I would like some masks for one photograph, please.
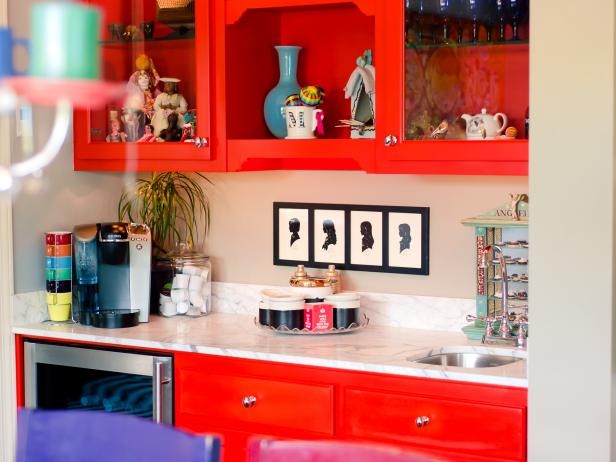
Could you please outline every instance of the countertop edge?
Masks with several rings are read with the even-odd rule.
[[[455,371],[451,370],[423,368],[370,363],[318,358],[307,356],[286,355],[228,348],[203,346],[194,346],[186,344],[165,342],[130,338],[113,338],[91,334],[68,332],[54,332],[29,326],[14,326],[12,330],[13,334],[36,337],[51,338],[60,340],[92,342],[113,346],[123,346],[214,355],[245,359],[259,360],[344,370],[436,379],[524,388],[528,388],[528,379],[524,378],[497,376]]]

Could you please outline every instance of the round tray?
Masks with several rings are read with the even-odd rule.
[[[285,326],[281,326],[278,328],[263,325],[259,323],[257,317],[254,318],[254,324],[260,329],[271,332],[284,334],[297,335],[322,335],[341,334],[354,332],[362,329],[368,326],[370,320],[364,313],[359,323],[352,323],[348,328],[335,328],[325,331],[312,331],[305,329],[290,329]]]

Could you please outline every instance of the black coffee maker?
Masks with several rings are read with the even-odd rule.
[[[149,228],[145,225],[116,222],[82,225],[74,227],[74,284],[76,296],[76,320],[82,324],[108,328],[136,326],[139,322],[148,322],[149,313],[150,272],[151,262],[151,238]]]

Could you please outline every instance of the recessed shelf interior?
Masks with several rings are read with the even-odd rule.
[[[127,82],[136,69],[135,60],[139,55],[144,54],[151,58],[160,77],[172,77],[180,79],[179,91],[187,100],[189,110],[196,108],[196,61],[194,31],[189,29],[181,33],[164,24],[157,21],[156,12],[156,0],[145,0],[127,3],[123,0],[96,0],[91,3],[104,10],[101,49],[101,70],[105,80],[116,82]],[[116,101],[109,104],[105,108],[90,111],[90,141],[104,141],[109,131],[110,111],[122,111],[123,101]],[[140,39],[132,41],[118,40],[111,36],[110,24],[133,25],[139,27],[142,23],[154,21],[154,33],[151,39]]]
[[[279,75],[278,57],[274,47],[278,45],[294,45],[303,47],[299,55],[297,78],[300,86],[312,84],[324,88],[326,95],[325,102],[320,107],[324,112],[325,138],[350,138],[349,128],[335,128],[340,119],[350,119],[350,101],[344,99],[344,88],[351,73],[356,66],[355,61],[368,47],[374,50],[375,36],[374,17],[365,15],[354,4],[342,3],[341,4],[269,9],[248,9],[235,23],[226,25],[226,102],[227,130],[229,139],[274,139],[266,127],[263,112],[263,103],[268,92],[278,83]],[[380,56],[374,55],[374,63],[378,70]]]

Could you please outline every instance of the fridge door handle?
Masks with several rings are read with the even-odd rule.
[[[153,365],[153,417],[154,422],[172,424],[171,417],[172,400],[171,397],[172,381],[170,372],[171,358],[155,357]]]

